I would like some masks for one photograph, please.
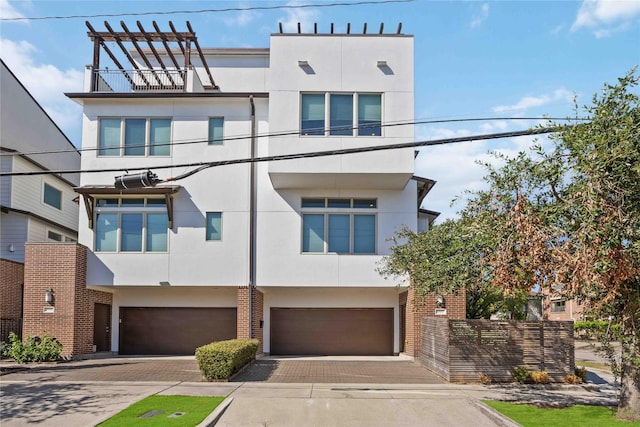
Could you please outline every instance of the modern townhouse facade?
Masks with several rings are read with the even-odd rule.
[[[173,32],[123,33],[90,29],[89,35],[94,43],[94,63],[86,69],[84,92],[66,94],[84,106],[82,170],[104,171],[84,174],[76,191],[82,196],[79,227],[80,264],[86,256],[84,285],[73,284],[85,297],[86,319],[92,319],[94,350],[133,354],[189,354],[198,346],[214,340],[251,337],[261,340],[260,351],[269,354],[376,355],[417,354],[420,320],[424,314],[464,318],[464,295],[429,296],[418,306],[408,284],[382,278],[376,271],[379,260],[390,251],[389,239],[400,227],[425,230],[438,213],[419,208],[435,181],[414,176],[414,148],[341,154],[337,152],[310,157],[306,153],[368,148],[414,141],[413,37],[401,34],[272,33],[268,48],[201,49],[193,31]],[[136,68],[107,70],[100,65],[99,50],[107,42],[128,38],[136,47],[127,52]],[[114,177],[150,169],[160,182],[155,185],[114,186]],[[162,42],[166,50],[141,47]]]
[[[25,252],[25,242],[73,242],[77,241],[78,206],[73,188],[79,184],[79,174],[53,175],[0,176],[0,340],[6,340],[10,331],[20,333],[22,316]],[[80,154],[69,140],[3,61],[0,62],[0,171],[4,173],[16,173],[43,172],[53,170],[78,170],[80,166]]]

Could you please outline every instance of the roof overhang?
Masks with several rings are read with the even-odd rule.
[[[422,202],[426,196],[431,190],[436,183],[436,181],[430,179],[417,176],[413,176],[412,179],[417,182],[417,194],[418,208],[422,203]]]
[[[173,195],[177,193],[182,187],[177,185],[121,190],[117,189],[113,186],[103,186],[87,185],[74,188],[75,192],[83,196],[84,203],[88,218],[88,227],[93,229],[94,225],[94,218],[95,200],[96,196],[106,196],[110,195],[114,196],[133,195],[149,196],[150,195],[162,195],[165,197],[168,220],[168,228],[173,229]]]

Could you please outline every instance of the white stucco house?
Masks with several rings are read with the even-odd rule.
[[[275,354],[309,354],[392,355],[404,351],[413,327],[407,324],[407,285],[383,279],[376,271],[377,262],[389,251],[389,238],[402,226],[425,229],[438,213],[418,208],[434,181],[415,177],[413,148],[280,160],[276,156],[413,142],[414,92],[413,37],[399,32],[390,34],[272,33],[267,48],[202,48],[194,32],[132,32],[98,31],[90,27],[89,36],[94,43],[94,63],[86,69],[84,92],[66,95],[83,106],[82,170],[108,170],[84,174],[76,191],[82,196],[78,242],[88,248],[86,286],[110,298],[100,304],[108,325],[98,349],[127,354],[182,354],[213,340],[247,336],[261,340],[261,352]],[[124,189],[114,186],[114,177],[149,170],[161,181],[155,185]],[[115,39],[133,43],[133,48],[116,53]],[[132,63],[103,65],[119,55],[126,55]],[[232,162],[207,168],[205,162]]]

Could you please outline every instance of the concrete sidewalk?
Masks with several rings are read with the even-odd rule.
[[[402,384],[313,384],[241,383],[138,382],[134,383],[116,382],[2,381],[0,393],[0,418],[4,427],[33,426],[62,426],[69,427],[94,425],[125,408],[130,404],[152,394],[182,395],[231,396],[235,398],[216,425],[221,426],[286,426],[317,425],[350,426],[367,425],[404,426],[432,425],[443,426],[478,426],[513,425],[499,420],[479,404],[480,399],[492,399],[571,404],[575,403],[615,405],[615,389],[609,386],[591,390],[578,386],[539,387],[533,386],[493,386],[438,384],[430,385]]]

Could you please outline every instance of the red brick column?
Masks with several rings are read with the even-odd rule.
[[[399,299],[400,305],[406,300],[405,339],[405,353],[410,356],[415,357],[419,356],[422,340],[422,319],[425,317],[442,317],[447,318],[462,319],[466,318],[466,297],[464,291],[454,294],[443,295],[444,301],[442,305],[437,304],[437,294],[430,294],[422,296],[417,294],[412,286],[407,292],[400,294]],[[446,309],[446,314],[436,316],[436,308]]]
[[[249,286],[239,286],[237,293],[237,338],[250,338],[249,323],[249,311],[250,291]]]
[[[22,286],[24,282],[24,264],[4,259],[0,259],[0,319],[4,320],[0,336],[0,340],[6,341],[10,331],[20,334],[19,324],[22,317],[22,313],[23,291]]]
[[[74,356],[93,353],[93,336],[94,302],[112,305],[112,297],[110,293],[87,289],[86,284],[86,270],[87,248],[81,245],[64,243],[27,243],[25,247],[24,317],[23,337],[34,336],[41,336],[46,333],[58,339],[63,345],[63,356]],[[51,303],[45,302],[45,295],[48,289],[53,289],[54,301]]]
[[[257,289],[253,288],[253,295],[252,326],[252,338],[257,339],[259,343],[257,354],[263,354],[263,314],[264,298],[264,294]]]

